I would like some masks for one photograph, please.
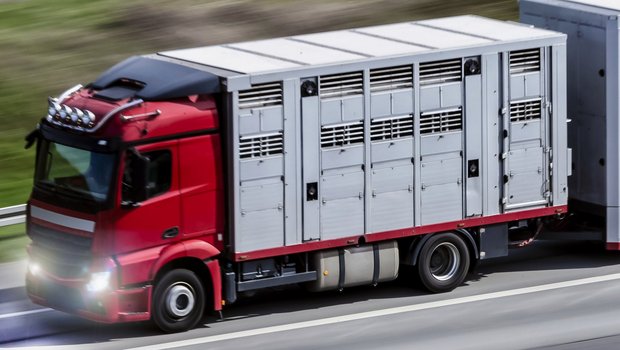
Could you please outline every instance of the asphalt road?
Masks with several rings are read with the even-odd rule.
[[[598,245],[579,242],[536,242],[533,246],[512,251],[510,257],[482,263],[464,285],[451,293],[431,295],[410,287],[403,281],[371,287],[350,288],[341,293],[307,293],[297,288],[284,288],[258,294],[226,308],[223,322],[210,315],[203,326],[182,334],[162,335],[153,330],[148,324],[106,325],[92,323],[55,311],[38,309],[23,299],[23,289],[16,288],[3,292],[0,307],[0,348],[21,349],[32,347],[48,349],[131,349],[151,350],[167,348],[194,349],[330,349],[558,349],[620,349],[620,253],[603,251]]]

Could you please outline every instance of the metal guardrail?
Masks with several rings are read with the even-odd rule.
[[[26,204],[18,205],[2,208],[0,208],[0,227],[18,224],[25,222],[26,214]]]

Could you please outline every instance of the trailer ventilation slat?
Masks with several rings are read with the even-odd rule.
[[[510,107],[510,118],[511,122],[519,122],[538,119],[541,119],[542,106],[541,99],[535,99],[537,100],[519,101],[515,102],[511,102]]]
[[[242,159],[263,157],[277,155],[283,153],[283,137],[282,133],[275,133],[277,134],[262,135],[250,137],[244,137],[240,139],[239,150],[240,158]]]
[[[510,52],[510,75],[525,73],[530,72],[535,72],[540,71],[541,64],[540,59],[540,49],[536,48],[537,49],[531,49],[515,51]]]
[[[457,82],[462,81],[462,68],[461,59],[451,59],[453,60],[448,60],[429,62],[420,64],[420,84],[423,85],[439,84],[451,82]]]
[[[364,127],[362,122],[358,122],[356,123],[332,126],[323,126],[321,130],[321,148],[341,147],[344,146],[362,143],[364,142]]]
[[[374,69],[370,70],[370,92],[377,92],[400,89],[411,88],[413,85],[413,68],[410,64],[405,66],[401,66],[386,68]]]
[[[371,125],[371,141],[380,141],[393,140],[413,136],[413,118],[410,114],[406,116],[401,116],[394,118],[376,120],[372,120]]]
[[[279,83],[268,83],[264,84],[253,85],[251,89],[239,91],[239,108],[242,109],[256,108],[282,105],[282,85]]]
[[[462,130],[462,108],[454,109],[428,113],[422,113],[420,119],[420,134],[431,134],[449,132]]]
[[[363,76],[362,72],[353,72],[349,73],[320,76],[319,92],[321,99],[339,97],[362,94],[363,92]]]

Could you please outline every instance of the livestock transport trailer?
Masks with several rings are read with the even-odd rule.
[[[567,113],[571,122],[568,129],[568,142],[574,153],[572,168],[573,174],[569,181],[570,193],[569,197],[571,212],[585,216],[593,216],[588,221],[592,223],[602,223],[602,225],[590,225],[590,233],[599,232],[604,235],[601,239],[607,242],[608,250],[620,250],[620,45],[620,2],[612,0],[520,0],[521,22],[566,33],[568,37],[568,48],[567,65],[569,74],[567,79],[568,97]]]
[[[78,86],[49,101],[49,114],[28,139],[37,142],[37,162],[34,186],[28,208],[28,233],[32,240],[27,286],[30,298],[37,303],[105,322],[152,320],[166,332],[190,329],[201,319],[205,307],[220,311],[224,304],[236,301],[238,293],[301,282],[311,290],[322,291],[394,280],[403,266],[414,266],[424,287],[433,292],[449,291],[461,284],[477,260],[507,255],[509,231],[567,212],[569,157],[566,141],[566,35],[519,24],[472,16],[446,18],[173,51],[131,58],[108,70],[90,85]]]

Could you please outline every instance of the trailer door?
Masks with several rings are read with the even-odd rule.
[[[421,63],[419,76],[420,86],[420,105],[419,128],[421,143],[421,162],[420,166],[421,184],[421,225],[427,225],[463,219],[463,85],[462,62],[461,58],[445,60]]]
[[[550,189],[548,160],[549,152],[548,143],[549,141],[547,99],[544,58],[545,50],[538,48],[514,51],[508,53],[508,67],[505,68],[508,84],[504,84],[509,100],[505,102],[508,107],[504,109],[504,146],[506,150],[504,154],[504,171],[505,195],[503,199],[504,209],[508,210],[547,205],[550,197]]]
[[[303,125],[302,136],[304,203],[304,240],[331,239],[364,234],[364,200],[365,196],[364,141],[363,73],[359,71],[320,76],[313,83],[318,83],[318,96],[310,96],[302,97],[302,121]]]

